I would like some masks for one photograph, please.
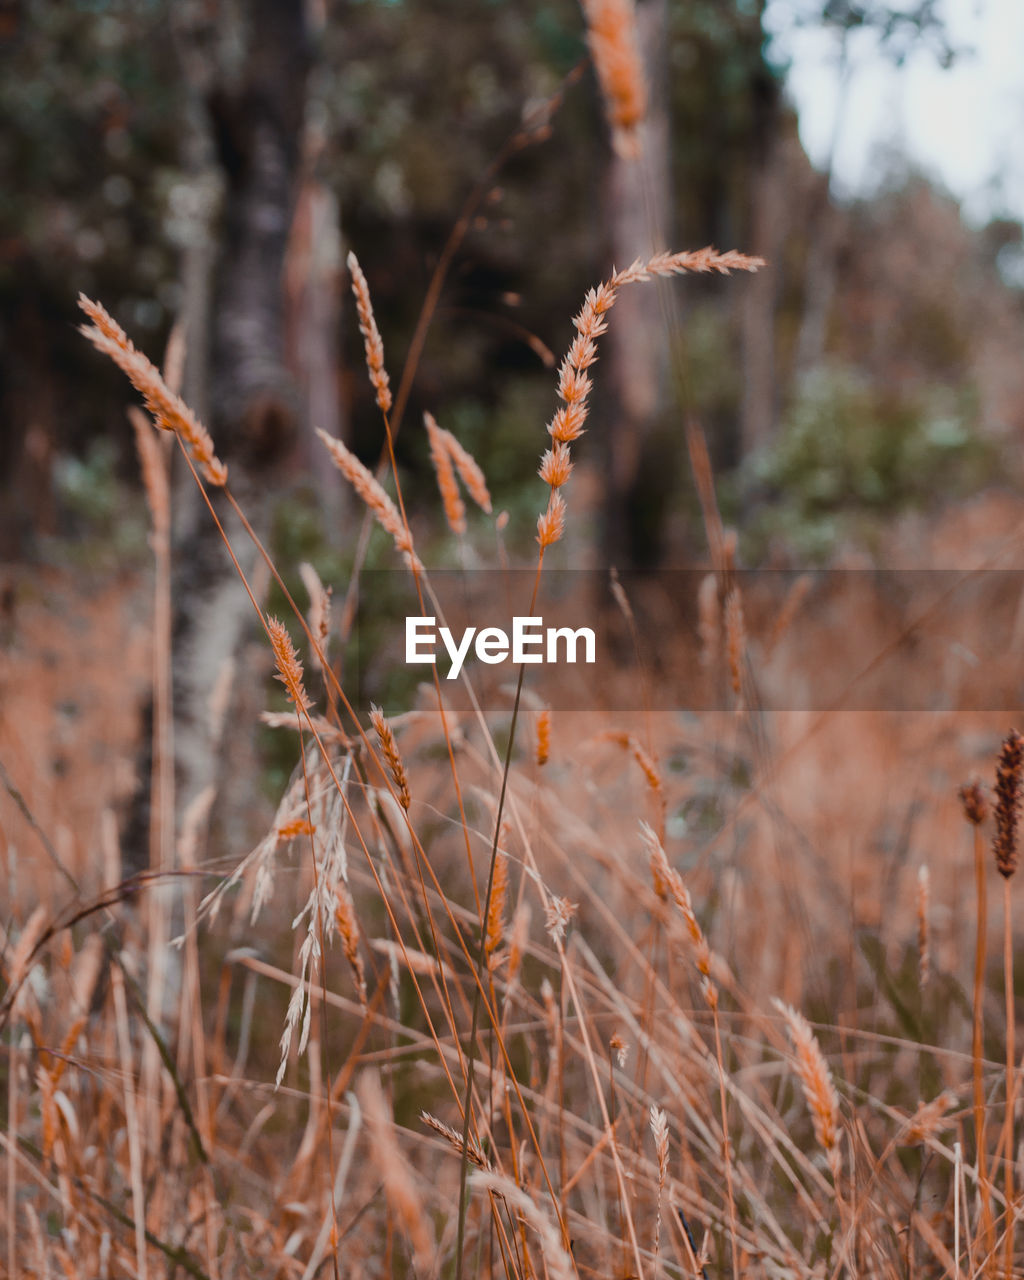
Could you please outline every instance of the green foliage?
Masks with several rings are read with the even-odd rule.
[[[768,497],[756,518],[754,535],[766,538],[783,535],[802,556],[823,557],[831,553],[843,535],[851,531],[858,516],[892,514],[909,507],[926,505],[936,494],[951,496],[973,490],[991,474],[994,459],[990,447],[974,434],[971,395],[944,387],[920,387],[901,391],[887,390],[846,367],[836,365],[817,369],[804,381],[782,423],[775,445],[749,462],[744,479],[745,491]]]
[[[64,520],[64,532],[71,535],[61,546],[61,557],[77,559],[85,567],[124,566],[126,562],[145,564],[149,557],[146,539],[148,519],[144,506],[137,493],[126,493],[117,471],[117,451],[111,440],[101,438],[92,442],[84,457],[64,456],[58,460],[55,470],[55,482],[58,500]]]

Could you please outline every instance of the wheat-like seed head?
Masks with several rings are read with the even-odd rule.
[[[464,535],[467,528],[465,507],[458,489],[454,465],[439,426],[431,414],[424,412],[424,421],[428,436],[431,460],[434,468],[447,522],[452,532],[459,536]]]
[[[838,1136],[839,1128],[839,1103],[832,1077],[817,1039],[810,1025],[800,1012],[778,999],[774,999],[773,1004],[783,1016],[796,1056],[796,1068],[812,1118],[816,1140],[827,1156],[834,1175],[838,1174],[839,1160]]]
[[[267,617],[267,624],[278,672],[276,677],[284,684],[290,701],[294,703],[297,710],[308,710],[312,704],[304,688],[303,668],[287,629],[281,621],[273,617]]]
[[[568,481],[573,469],[570,450],[568,444],[561,442],[557,442],[543,455],[538,473],[541,479],[553,489],[558,489]]]
[[[375,318],[367,282],[354,252],[349,252],[347,262],[350,273],[353,293],[355,297],[360,330],[364,339],[365,357],[370,380],[375,389],[377,405],[385,414],[391,409],[392,401],[388,375],[384,367],[383,343]]]
[[[371,704],[370,718],[397,791],[397,797],[403,809],[409,810],[411,799],[406,771],[392,728],[380,707]]]
[[[649,1117],[650,1126],[655,1144],[659,1170],[659,1187],[664,1187],[667,1178],[669,1149],[669,1133],[667,1117],[665,1111],[652,1104],[650,1108]]]
[[[491,1170],[492,1166],[476,1138],[470,1133],[468,1144],[463,1144],[462,1135],[429,1112],[422,1110],[419,1116],[423,1122],[446,1139],[447,1142],[461,1154],[464,1150],[469,1161],[480,1169]]]
[[[80,331],[93,345],[117,364],[142,395],[147,408],[160,428],[180,434],[185,440],[194,459],[210,484],[221,487],[227,483],[227,469],[215,455],[212,440],[206,429],[181,398],[169,389],[158,370],[146,356],[138,350],[101,304],[79,294],[79,305],[93,322],[93,326],[86,326]]]
[[[536,722],[536,761],[538,766],[543,767],[548,761],[550,753],[551,709],[545,706],[537,715]]]
[[[441,429],[441,434],[444,445],[453,462],[463,484],[475,504],[488,515],[492,510],[491,498],[483,471],[475,459],[449,430]]]
[[[486,926],[485,947],[487,956],[492,957],[504,941],[504,920],[509,881],[507,857],[499,852],[496,856]]]
[[[397,548],[411,566],[420,566],[414,551],[411,534],[406,528],[398,509],[376,478],[339,439],[318,428],[317,434],[327,447],[335,464],[369,508],[383,529],[391,535]]]
[[[690,942],[693,948],[696,967],[704,979],[711,983],[712,952],[694,911],[690,894],[680,875],[669,862],[660,837],[648,823],[640,821],[641,838],[648,852],[655,892],[661,897],[672,900],[682,916]]]
[[[343,949],[353,975],[361,1004],[365,1007],[367,1002],[367,992],[364,966],[359,950],[359,930],[353,901],[347,887],[342,880],[335,885],[335,919],[342,942]]]
[[[560,540],[564,534],[566,509],[564,499],[556,489],[551,491],[547,509],[538,517],[536,539],[542,550]]]
[[[547,930],[553,942],[558,943],[564,940],[565,931],[578,909],[578,904],[573,903],[563,897],[552,895],[545,903],[545,921]]]
[[[732,269],[753,271],[765,264],[762,259],[734,252],[721,253],[710,247],[701,250],[677,253],[660,253],[645,261],[640,259],[587,293],[582,308],[574,320],[576,335],[559,367],[557,391],[562,402],[547,427],[554,445],[542,458],[540,476],[551,486],[548,507],[538,520],[538,540],[542,550],[561,538],[564,530],[565,506],[559,491],[568,479],[572,466],[568,445],[584,433],[592,381],[588,372],[597,359],[597,340],[607,329],[607,313],[615,303],[618,289],[624,285],[687,272],[715,272],[727,275]],[[584,0],[603,8],[610,0]],[[626,0],[615,0],[611,8],[623,5]]]

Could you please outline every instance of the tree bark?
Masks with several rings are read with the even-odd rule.
[[[208,404],[211,431],[219,457],[228,465],[231,491],[262,538],[270,503],[293,456],[298,432],[299,398],[285,359],[284,265],[299,176],[309,54],[303,0],[251,0],[231,42],[209,26],[180,33],[187,76],[205,104],[206,140],[201,122],[197,134],[197,166],[208,171],[212,161],[222,176],[222,202],[212,248],[197,240],[184,251],[189,355],[185,387],[194,404]],[[192,476],[184,475],[176,493],[173,647],[174,725],[177,830],[189,808],[208,785],[222,782],[226,773],[210,712],[214,685],[228,673],[254,620],[252,607],[204,502],[198,500]],[[211,490],[211,498],[245,570],[265,582],[253,548],[220,494]],[[125,860],[133,870],[147,864],[148,801],[141,799],[130,816],[125,842]],[[241,42],[242,52],[234,71],[210,51]],[[217,258],[210,291],[202,270],[211,257]],[[148,761],[141,762],[140,795],[148,793]],[[219,8],[212,23],[238,21]]]
[[[647,449],[663,402],[667,365],[665,325],[661,307],[649,288],[625,288],[618,297],[607,337],[608,384],[601,391],[607,405],[604,462],[606,470],[604,544],[606,562],[631,567],[655,562],[660,554],[659,499],[644,482],[651,474]],[[649,81],[648,114],[642,133],[643,151],[635,158],[613,154],[609,167],[606,215],[614,265],[620,268],[667,247],[669,207],[669,121],[666,98],[665,54],[667,22],[666,0],[642,0],[636,6],[639,44]]]

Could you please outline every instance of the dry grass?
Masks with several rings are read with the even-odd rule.
[[[123,881],[109,783],[93,810],[61,809],[16,737],[18,715],[3,717],[4,847],[9,891],[2,933],[5,1257],[11,1275],[374,1276],[868,1277],[1012,1274],[1015,1267],[1016,1076],[1010,895],[1020,794],[1020,738],[1008,738],[996,787],[996,858],[977,861],[979,914],[964,890],[988,820],[981,791],[970,789],[962,822],[956,788],[978,765],[992,771],[1001,716],[759,713],[752,692],[772,662],[775,680],[830,652],[831,629],[802,618],[795,595],[761,636],[735,584],[735,542],[721,526],[706,447],[695,426],[688,433],[712,559],[697,600],[704,657],[692,681],[726,680],[733,708],[692,718],[652,711],[625,724],[588,712],[538,711],[531,742],[518,717],[449,712],[436,682],[402,716],[356,716],[330,654],[330,593],[307,571],[311,616],[258,617],[292,710],[268,721],[296,740],[300,764],[262,840],[249,852],[207,844],[209,791],[177,830],[178,866],[154,854],[155,875]],[[539,472],[549,491],[540,517],[532,613],[543,592],[544,554],[565,534],[573,444],[585,430],[599,342],[620,289],[660,276],[756,269],[757,259],[705,250],[635,263],[587,294],[558,376],[556,409]],[[153,416],[199,463],[195,481],[231,491],[206,430],[100,306],[86,302],[90,340],[127,372]],[[431,589],[401,501],[338,440],[323,436],[328,453],[388,535],[423,595]],[[467,536],[458,479],[486,514],[492,498],[475,460],[428,417],[431,450],[450,530]],[[183,980],[172,1001],[151,981],[153,924],[170,920],[155,885],[186,882]],[[370,374],[390,454],[392,399],[368,286],[349,259]],[[1004,986],[986,970],[984,884],[998,868],[1004,880]],[[166,555],[167,501],[160,455],[138,427],[160,554]],[[625,131],[641,113],[626,97],[630,66],[601,71]],[[303,662],[324,675],[323,706],[306,683]],[[158,850],[171,801],[165,786],[152,846]],[[587,6],[600,70],[600,6]],[[130,696],[115,678],[110,699],[123,713]]]

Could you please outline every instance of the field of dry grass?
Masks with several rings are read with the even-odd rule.
[[[3,722],[5,868],[9,890],[4,935],[6,1258],[11,1274],[372,1275],[988,1275],[1013,1269],[1015,1244],[1006,1208],[1019,1146],[1006,1099],[1015,1061],[1004,996],[999,877],[990,848],[993,803],[1003,870],[1013,870],[1019,763],[1008,738],[999,787],[991,787],[1007,716],[974,711],[960,684],[932,711],[758,711],[758,683],[773,661],[777,683],[830,656],[830,624],[796,615],[769,635],[746,630],[726,534],[708,500],[710,564],[701,615],[708,664],[693,679],[720,681],[729,706],[707,713],[542,711],[520,698],[498,717],[440,710],[437,684],[395,717],[355,718],[330,665],[331,604],[310,577],[311,607],[282,623],[258,613],[292,709],[274,722],[301,741],[301,762],[264,837],[245,857],[208,833],[219,797],[208,790],[186,812],[164,872],[124,880],[114,812],[130,789],[136,718],[160,624],[148,625],[138,591],[78,595],[66,581],[11,581]],[[541,470],[550,492],[538,523],[538,576],[563,527],[571,443],[585,422],[589,373],[615,288],[589,297],[559,379],[560,408]],[[224,488],[225,475],[201,426],[100,308],[92,340],[125,367],[157,422],[194,450],[198,483]],[[1018,512],[995,500],[954,519],[975,533],[973,554],[959,528],[915,533],[917,551],[953,539],[964,575],[1013,562]],[[430,586],[402,509],[338,441],[327,448],[425,590]],[[483,479],[434,425],[434,458],[448,520],[462,537],[457,473],[484,502]],[[389,388],[366,284],[353,272],[386,434]],[[865,655],[899,672],[915,654],[884,650],[867,613],[858,629]],[[983,779],[970,823],[957,789],[975,773]],[[980,914],[974,881],[976,852],[993,909]],[[941,684],[945,667],[905,673]],[[178,949],[153,946],[180,929]]]
[[[9,572],[0,622],[0,827],[7,892],[0,925],[1,1263],[13,1277],[499,1277],[965,1277],[1019,1274],[1022,1191],[1012,905],[1024,747],[1006,710],[1017,702],[1020,603],[1019,564],[1020,504],[990,496],[953,515],[889,531],[890,564],[956,571],[901,601],[897,630],[877,597],[850,591],[831,614],[758,612],[737,571],[735,538],[722,524],[700,428],[688,430],[709,553],[694,606],[703,652],[684,679],[715,690],[714,711],[671,710],[649,670],[630,714],[540,706],[524,676],[499,712],[446,707],[440,680],[426,681],[408,707],[355,709],[337,663],[345,586],[304,571],[305,597],[294,603],[269,556],[261,568],[290,606],[278,620],[250,588],[262,659],[242,671],[253,700],[276,678],[288,700],[262,726],[289,738],[299,762],[275,808],[232,776],[234,814],[214,782],[184,803],[174,795],[167,443],[179,447],[211,512],[244,521],[214,439],[178,394],[173,370],[158,370],[100,305],[84,300],[87,339],[126,373],[150,415],[134,418],[153,523],[155,580],[98,586],[85,574]],[[586,295],[558,373],[553,419],[521,445],[541,458],[530,615],[573,518],[573,445],[586,428],[595,365],[619,294],[671,276],[756,271],[759,260],[709,249],[634,262]],[[391,383],[366,281],[353,256],[348,263],[381,425],[382,466],[375,474],[332,436],[322,445],[426,601],[431,574],[402,498],[391,440]],[[593,6],[591,38],[618,150],[628,156],[644,106],[618,6]],[[483,474],[456,438],[428,416],[425,427],[450,537],[466,540],[469,502],[501,533]],[[133,791],[142,706],[155,689],[149,848],[124,849],[117,822]],[[810,681],[841,657],[884,677],[882,703],[801,701]],[[257,726],[216,706],[216,749],[235,761]],[[225,533],[225,544],[249,591],[250,551]]]

